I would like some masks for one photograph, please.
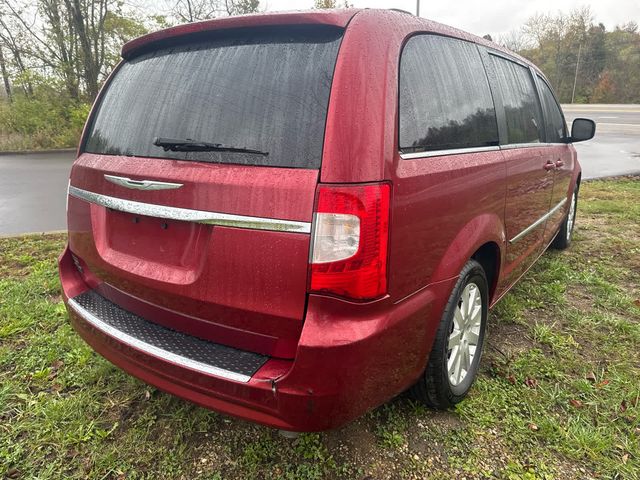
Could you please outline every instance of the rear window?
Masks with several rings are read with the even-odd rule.
[[[289,26],[285,28],[258,29],[210,34],[207,38],[155,50],[123,62],[104,94],[86,138],[84,150],[91,153],[151,157],[210,162],[306,168],[319,168],[320,164],[330,89],[342,30],[333,27]],[[172,139],[186,139],[268,152],[266,156],[243,152],[202,152],[166,151],[152,143],[156,137]]]
[[[418,35],[409,39],[403,50],[400,63],[399,119],[399,149],[404,153],[491,146],[498,144],[498,131],[494,105],[485,71],[476,45],[465,41],[432,35]]]

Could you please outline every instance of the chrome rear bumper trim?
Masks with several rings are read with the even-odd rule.
[[[189,209],[152,204],[112,197],[81,189],[73,186],[69,186],[69,195],[85,201],[115,210],[134,214],[167,219],[213,225],[250,229],[305,233],[311,233],[311,222],[305,222],[268,218],[237,215]]]
[[[143,341],[117,329],[106,323],[82,306],[72,298],[68,300],[69,306],[83,319],[91,325],[103,333],[127,345],[164,361],[168,361],[183,367],[200,372],[235,381],[244,383],[248,382],[251,378],[250,376],[227,370],[200,362],[168,351]]]

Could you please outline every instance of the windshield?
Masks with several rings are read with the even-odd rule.
[[[204,161],[208,162],[307,168],[319,168],[320,164],[330,89],[342,30],[323,26],[289,26],[269,29],[256,29],[210,34],[208,38],[148,52],[123,63],[111,81],[101,100],[86,138],[84,151],[92,153]],[[166,150],[153,142],[157,138],[194,139],[198,141],[237,147],[237,151],[182,151]],[[268,155],[255,155],[242,148],[268,152]]]

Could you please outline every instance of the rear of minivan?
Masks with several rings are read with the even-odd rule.
[[[477,37],[401,12],[349,9],[242,16],[179,26],[144,36],[123,46],[123,60],[104,85],[88,120],[70,178],[68,201],[68,246],[60,258],[60,278],[73,327],[96,351],[127,372],[163,390],[217,411],[285,430],[316,431],[336,427],[385,402],[422,378],[449,298],[459,282],[460,271],[473,252],[486,269],[492,302],[509,287],[502,277],[507,171],[501,144],[491,128],[485,147],[441,152],[403,151],[400,144],[401,56],[412,38],[426,33],[461,40],[456,51],[468,59]],[[494,99],[488,89],[485,96],[495,125]]]
[[[69,245],[59,261],[62,286],[74,327],[94,349],[122,368],[153,385],[211,408],[281,428],[312,431],[339,424],[364,406],[345,408],[334,397],[349,397],[344,384],[354,372],[337,375],[339,369],[359,366],[348,357],[368,356],[376,352],[343,347],[378,333],[368,321],[341,330],[340,321],[353,325],[351,315],[329,319],[323,309],[314,309],[320,317],[311,322],[312,291],[328,301],[329,309],[359,306],[358,315],[376,312],[378,300],[387,296],[386,277],[390,186],[379,177],[366,182],[320,183],[321,164],[330,137],[325,136],[334,73],[346,26],[356,11],[311,14],[286,14],[228,19],[179,27],[130,42],[123,49],[124,59],[106,83],[88,121],[70,177],[68,200]]]

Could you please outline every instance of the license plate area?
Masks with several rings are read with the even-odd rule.
[[[209,230],[213,227],[205,225],[134,214],[114,210],[106,209],[105,226],[108,247],[114,251],[146,261],[190,269],[196,266],[205,253],[205,247]]]

